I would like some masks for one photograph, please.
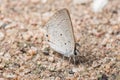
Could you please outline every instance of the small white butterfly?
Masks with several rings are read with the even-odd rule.
[[[46,35],[48,43],[52,49],[59,53],[65,55],[63,56],[69,57],[75,55],[75,49],[76,51],[75,46],[75,38],[73,32],[74,34],[73,29],[73,28],[71,20],[70,15],[67,9],[62,9],[58,11],[53,15],[45,26],[47,31],[47,34]]]

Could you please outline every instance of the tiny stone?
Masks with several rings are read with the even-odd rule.
[[[4,54],[4,52],[0,52],[0,56],[3,56]]]
[[[9,29],[13,28],[17,26],[18,25],[14,22],[15,23],[12,23],[8,25],[6,25],[5,29]]]
[[[3,75],[5,78],[16,78],[17,76],[11,72],[4,72]]]
[[[42,16],[45,22],[46,21],[50,19],[48,18],[54,14],[50,12],[46,12],[42,14]]]
[[[1,32],[0,33],[0,41],[4,39],[5,35]]]
[[[0,28],[5,28],[7,24],[3,22],[0,22]]]
[[[45,55],[49,55],[49,53],[50,49],[47,47],[45,48],[44,48],[43,52]]]
[[[42,3],[46,3],[48,1],[46,0],[41,0]]]
[[[73,70],[71,70],[70,69],[69,74],[74,74]]]
[[[0,62],[0,69],[3,69],[5,65],[6,64],[2,62],[1,64]]]
[[[113,10],[112,13],[117,14],[118,13],[117,10]]]
[[[97,79],[99,80],[108,80],[108,78],[104,73],[102,76]]]
[[[72,71],[74,72],[78,72],[79,68],[73,68]]]
[[[53,57],[49,57],[48,59],[50,62],[54,62],[54,58]]]
[[[61,80],[60,77],[56,77],[56,79],[54,80]]]
[[[29,41],[31,37],[31,35],[29,34],[23,34],[23,39],[27,41]]]
[[[4,58],[4,59],[8,61],[11,57],[12,56],[8,53],[5,53]]]

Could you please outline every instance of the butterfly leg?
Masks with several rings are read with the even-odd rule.
[[[69,64],[70,62],[72,57],[69,57]]]

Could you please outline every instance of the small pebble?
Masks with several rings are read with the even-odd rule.
[[[3,75],[5,78],[12,78],[12,79],[17,77],[17,75],[11,72],[4,72]]]
[[[104,73],[102,76],[97,79],[99,80],[108,80],[108,78]]]
[[[54,80],[61,80],[60,77],[56,77],[56,79]]]
[[[43,52],[45,55],[49,55],[50,50],[47,46],[46,48],[44,48]]]
[[[4,59],[8,61],[9,61],[11,57],[10,53],[5,53],[4,55]]]
[[[48,1],[46,0],[41,0],[42,3],[46,3]]]
[[[74,74],[73,70],[71,70],[70,69],[69,74]]]
[[[5,29],[10,29],[18,26],[17,25],[14,21],[13,23],[6,25]]]
[[[46,12],[42,14],[43,20],[44,21],[45,21],[49,20],[50,16],[54,15],[53,14],[52,12]]]
[[[0,69],[3,69],[5,65],[5,63],[3,62],[1,63],[0,64]]]
[[[5,35],[1,32],[0,33],[0,41],[4,39]]]
[[[79,68],[73,68],[72,71],[74,72],[78,72],[79,70]]]
[[[26,33],[22,35],[24,40],[29,41],[30,41],[31,37],[31,35]]]
[[[0,56],[3,56],[4,54],[4,52],[0,52]]]
[[[53,62],[55,61],[53,57],[49,57],[48,60],[48,61]]]

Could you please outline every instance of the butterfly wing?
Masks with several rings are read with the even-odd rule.
[[[74,37],[72,24],[69,13],[67,10],[68,9],[64,9],[60,10],[54,14],[52,18],[51,18],[45,26],[47,30],[47,36],[46,34],[48,42],[51,48],[55,50],[57,52],[63,54],[63,55],[68,57],[72,55],[74,55],[75,42]]]

